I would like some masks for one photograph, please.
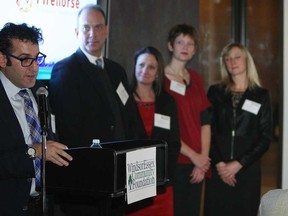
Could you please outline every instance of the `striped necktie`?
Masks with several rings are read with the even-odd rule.
[[[32,144],[42,143],[41,130],[39,120],[33,107],[33,104],[31,99],[26,89],[21,89],[18,94],[24,99],[24,107],[26,120],[28,124],[30,130],[30,134],[32,142]],[[39,158],[35,158],[35,176],[36,186],[38,186],[39,188],[41,181],[41,162]]]
[[[103,62],[101,58],[97,58],[99,59],[96,59],[96,66],[102,69],[103,69]]]

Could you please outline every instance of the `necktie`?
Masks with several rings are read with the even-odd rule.
[[[101,58],[97,58],[99,59],[96,59],[96,66],[102,69],[103,69],[103,62]]]
[[[20,90],[18,94],[24,99],[24,107],[26,120],[28,124],[30,130],[30,134],[32,142],[32,144],[40,143],[42,142],[41,131],[40,127],[39,120],[33,107],[33,104],[31,99],[26,89],[22,89],[24,90]],[[39,158],[35,158],[35,176],[36,186],[40,187],[41,177],[41,162]]]

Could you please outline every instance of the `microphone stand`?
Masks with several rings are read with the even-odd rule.
[[[46,193],[46,160],[47,138],[49,126],[48,119],[48,111],[47,100],[48,92],[46,88],[44,87],[40,87],[36,92],[36,93],[38,97],[38,115],[40,122],[41,126],[42,144],[42,157],[41,170],[42,190],[43,213],[43,216],[48,216],[48,211]]]
[[[47,135],[47,128],[45,124],[42,129],[42,155],[41,172],[42,188],[42,192],[43,216],[48,216],[48,208],[47,204],[46,189],[46,153]]]

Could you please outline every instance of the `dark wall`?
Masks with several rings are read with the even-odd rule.
[[[199,23],[199,0],[126,0],[111,0],[109,3],[109,15],[108,17],[110,29],[109,37],[107,43],[107,51],[106,56],[120,63],[126,70],[129,78],[130,78],[133,70],[133,55],[135,51],[145,46],[154,46],[159,49],[162,53],[166,62],[169,60],[169,54],[167,48],[167,42],[168,32],[172,26],[181,23],[191,24],[198,29]],[[195,56],[191,63],[192,68],[198,69],[198,56]]]

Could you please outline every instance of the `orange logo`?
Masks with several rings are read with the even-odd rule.
[[[16,0],[16,4],[18,5],[20,11],[25,12],[27,12],[32,8],[33,0]]]

